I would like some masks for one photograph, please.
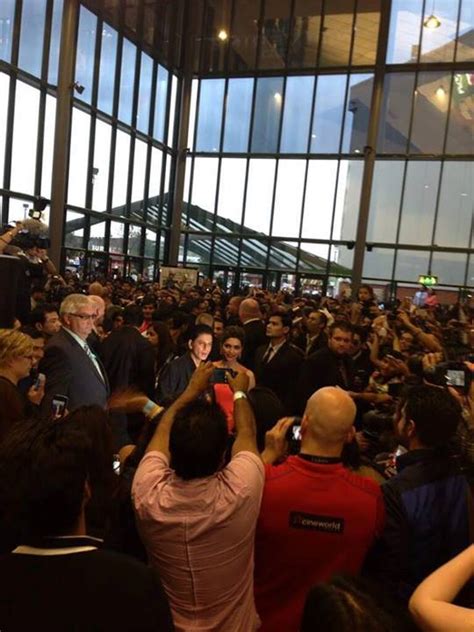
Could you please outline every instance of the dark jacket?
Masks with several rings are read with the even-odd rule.
[[[266,329],[262,320],[253,320],[242,325],[245,335],[245,340],[241,363],[246,367],[253,371],[255,368],[255,355],[258,348],[263,345],[268,344],[268,340],[266,336]]]
[[[298,376],[301,364],[303,360],[303,354],[301,350],[288,342],[285,342],[269,362],[263,362],[263,358],[268,347],[268,344],[263,345],[257,349],[255,356],[255,373],[257,385],[266,387],[272,390],[278,397],[283,404],[287,414],[291,414],[295,412],[295,393],[296,377]]]
[[[178,397],[186,388],[196,367],[188,351],[186,354],[174,360],[164,367],[159,379],[157,391],[158,402],[165,402],[170,399]]]

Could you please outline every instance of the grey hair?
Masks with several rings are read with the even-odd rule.
[[[81,294],[70,294],[61,303],[59,312],[61,317],[66,314],[71,314],[75,313],[79,309],[86,307],[91,307],[92,304],[88,296]]]

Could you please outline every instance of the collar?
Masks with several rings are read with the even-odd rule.
[[[411,450],[397,457],[396,462],[396,467],[398,472],[400,472],[407,467],[421,462],[426,460],[430,460],[438,457],[439,451],[433,448],[423,448],[419,449]]]
[[[286,338],[285,340],[277,345],[273,346],[271,342],[269,344],[268,349],[272,348],[272,354],[275,355],[280,348],[287,342]]]
[[[260,318],[252,318],[247,320],[242,324],[245,325],[252,322],[262,322]]]
[[[12,552],[18,554],[29,555],[54,556],[93,551],[101,547],[103,541],[99,539],[88,536],[50,536],[42,538],[34,539],[27,544],[21,545],[15,548]]]
[[[299,453],[297,456],[302,459],[309,462],[316,464],[325,464],[332,465],[341,463],[341,457],[330,457],[314,455],[302,453]]]
[[[84,349],[85,350],[88,346],[87,342],[85,341],[79,336],[71,330],[63,325],[63,329]]]

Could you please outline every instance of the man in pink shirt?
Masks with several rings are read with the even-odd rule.
[[[229,464],[224,467],[223,462],[227,441],[227,427],[225,415],[218,406],[199,400],[198,396],[208,388],[213,369],[211,364],[202,364],[194,373],[186,390],[165,413],[138,468],[133,484],[132,493],[137,516],[138,527],[152,566],[160,570],[177,631],[251,632],[258,628],[259,622],[254,603],[253,582],[254,537],[264,483],[264,468],[257,449],[255,421],[246,396],[248,378],[243,372],[228,380],[234,393],[234,412],[237,434]]]

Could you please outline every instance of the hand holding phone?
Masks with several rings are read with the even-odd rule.
[[[67,409],[67,405],[69,400],[67,396],[57,394],[53,396],[51,404],[51,411],[53,420],[57,420],[62,418],[65,414]]]

